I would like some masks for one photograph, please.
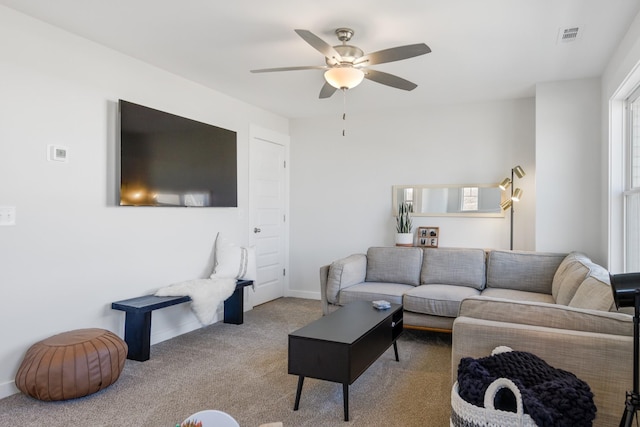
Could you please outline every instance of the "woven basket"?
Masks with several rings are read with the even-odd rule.
[[[499,378],[492,382],[485,393],[484,400],[484,408],[476,406],[468,402],[461,398],[458,392],[458,382],[454,384],[451,394],[451,403],[452,409],[450,423],[451,427],[536,427],[535,423],[529,415],[524,413],[522,398],[520,391],[516,385],[510,380],[506,378]],[[511,412],[495,409],[494,403],[497,392],[503,388],[507,388],[512,391],[516,399],[517,412]]]

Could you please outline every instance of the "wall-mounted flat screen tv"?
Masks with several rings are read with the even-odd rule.
[[[205,207],[237,207],[237,133],[211,125],[188,119],[129,102],[120,99],[119,104],[120,143],[119,157],[120,171],[119,199],[122,206],[172,206]]]

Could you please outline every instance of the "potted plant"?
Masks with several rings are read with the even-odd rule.
[[[398,214],[396,220],[396,246],[413,246],[413,241],[412,224],[411,213],[413,210],[413,205],[408,202],[401,202],[398,207]]]

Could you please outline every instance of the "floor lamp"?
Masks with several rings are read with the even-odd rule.
[[[499,188],[504,191],[510,187],[511,191],[510,198],[502,202],[500,207],[504,210],[510,209],[510,249],[513,250],[513,234],[514,212],[513,202],[519,201],[522,196],[523,191],[519,188],[514,188],[514,174],[519,178],[524,178],[525,173],[522,167],[518,165],[511,169],[511,178],[507,177],[499,184]]]

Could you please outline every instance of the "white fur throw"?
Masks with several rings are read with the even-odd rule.
[[[196,279],[173,284],[158,290],[155,294],[157,296],[182,296],[187,295],[192,298],[191,308],[200,322],[204,325],[209,325],[214,321],[219,304],[231,296],[236,288],[236,280],[231,278],[213,278],[211,279]]]

